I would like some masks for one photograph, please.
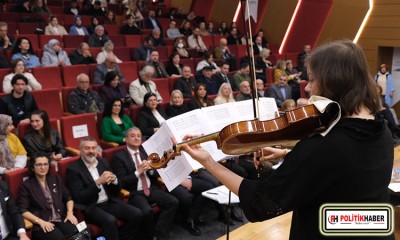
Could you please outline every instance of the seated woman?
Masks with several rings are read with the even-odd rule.
[[[50,9],[46,6],[46,2],[42,0],[34,0],[31,8],[31,12],[43,15],[51,14],[51,13]]]
[[[189,110],[199,109],[200,108],[214,105],[214,102],[209,98],[208,97],[207,93],[206,86],[204,83],[200,83],[195,86],[193,99],[192,100],[188,105]]]
[[[180,58],[190,58],[189,52],[186,50],[187,46],[186,41],[183,37],[179,37],[177,38],[176,38],[174,43],[174,47],[173,51],[179,52]]]
[[[31,124],[30,128],[23,139],[23,143],[28,153],[28,156],[32,156],[32,154],[39,151],[48,154],[52,161],[58,161],[67,156],[67,152],[63,145],[62,141],[58,133],[53,129],[51,127],[48,115],[46,111],[42,110],[37,110],[32,113],[30,120],[31,120]]]
[[[123,62],[113,53],[114,45],[111,41],[107,41],[102,48],[102,51],[98,53],[97,57],[96,58],[97,64],[101,64],[106,61],[105,60],[109,54],[113,54],[115,56],[117,64]]]
[[[14,61],[17,59],[21,59],[24,63],[25,67],[28,69],[41,66],[41,64],[38,57],[35,53],[31,42],[29,38],[25,37],[19,37],[15,43],[15,44],[12,50],[12,55],[11,60]]]
[[[50,20],[48,26],[45,27],[45,35],[68,35],[68,33],[64,27],[65,26],[59,25],[57,17],[53,15],[53,16],[50,17]]]
[[[203,58],[203,60],[198,63],[196,68],[196,72],[198,72],[202,70],[205,66],[210,66],[213,70],[212,69],[212,74],[214,74],[221,71],[220,69],[214,61],[214,59],[213,54],[209,52],[205,52]]]
[[[295,69],[291,60],[286,60],[286,67],[285,72],[288,76],[288,85],[291,86],[292,92],[292,96],[295,101],[299,98],[300,98],[300,83],[304,80],[301,80],[301,78],[302,72],[299,72],[296,68]]]
[[[168,118],[171,118],[187,112],[189,111],[189,110],[186,104],[184,104],[184,98],[182,92],[179,90],[173,90],[171,93],[170,101],[170,105],[167,106],[166,111]]]
[[[181,37],[184,35],[182,34],[181,34],[179,30],[176,26],[176,22],[172,20],[169,24],[169,27],[166,32],[168,38],[172,39],[176,39],[177,37]]]
[[[282,104],[282,106],[281,110],[284,111],[291,111],[296,108],[296,102],[292,99],[286,99]]]
[[[101,123],[102,131],[102,139],[107,142],[115,142],[121,145],[125,145],[125,132],[130,128],[134,126],[134,125],[130,118],[126,115],[122,109],[122,103],[120,99],[116,98],[111,99],[106,103],[103,115],[102,124]]]
[[[108,10],[105,17],[104,22],[104,24],[111,25],[115,25],[117,24],[114,12],[112,10]]]
[[[74,24],[70,27],[69,31],[69,35],[75,35],[88,36],[89,34],[89,33],[86,27],[82,25],[82,17],[78,15],[79,16],[74,16]]]
[[[138,8],[137,3],[133,1],[134,2],[130,3],[125,13],[125,16],[132,15],[134,18],[134,24],[137,28],[142,29],[143,27],[143,20],[144,20],[143,16]]]
[[[166,120],[168,118],[166,114],[163,109],[158,106],[157,98],[156,94],[150,92],[145,94],[144,99],[144,107],[139,113],[137,119],[137,126],[141,129],[143,136],[150,137],[155,133]]]
[[[268,59],[270,56],[270,49],[264,48],[263,48],[260,53],[260,57],[257,59],[256,64],[256,68],[255,73],[256,71],[256,77],[262,79],[265,84],[266,82],[266,77],[267,69],[268,67],[272,67],[272,62]]]
[[[166,69],[166,70],[170,77],[177,78],[178,78],[182,76],[182,72],[183,64],[180,63],[180,56],[178,52],[172,52],[169,59],[169,63]]]
[[[44,48],[42,60],[42,65],[45,66],[70,66],[71,64],[70,60],[67,53],[65,51],[61,49],[59,41],[56,39],[51,39],[45,46]]]
[[[220,86],[217,97],[214,100],[214,104],[217,105],[230,102],[235,102],[235,100],[233,96],[231,85],[228,83],[224,83]]]
[[[29,91],[34,90],[38,90],[42,89],[42,86],[32,74],[28,72],[25,72],[25,67],[24,63],[21,59],[17,59],[12,62],[11,67],[11,73],[5,76],[3,80],[3,92],[6,93],[10,93],[13,89],[11,83],[12,78],[17,74],[22,74],[28,79],[28,83],[25,89]]]
[[[227,24],[226,21],[222,21],[220,24],[219,29],[218,27],[218,31],[219,35],[222,35],[227,36],[229,33],[229,29]]]
[[[17,170],[25,167],[27,162],[27,154],[22,144],[16,135],[10,132],[14,129],[12,118],[9,116],[4,114],[0,114],[0,174],[3,174]]]
[[[109,101],[116,98],[121,100],[123,109],[124,108],[128,108],[132,105],[132,100],[124,84],[121,84],[118,74],[114,71],[111,71],[106,73],[105,80],[103,85],[99,91],[99,95],[104,100],[102,101],[106,103]]]
[[[78,222],[73,213],[74,203],[67,188],[66,188],[59,175],[50,175],[50,159],[46,153],[40,152],[36,152],[31,157],[29,164],[29,179],[24,181],[20,189],[18,204],[23,217],[33,223],[32,236],[32,240],[62,240],[67,239],[78,232],[76,225]]]

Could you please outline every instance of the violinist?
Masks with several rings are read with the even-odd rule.
[[[387,187],[390,181],[393,162],[393,141],[389,130],[383,120],[378,120],[374,117],[379,110],[379,97],[376,91],[374,82],[368,71],[368,65],[363,52],[360,47],[348,40],[342,40],[325,44],[319,47],[307,58],[306,63],[309,80],[306,90],[312,95],[317,95],[328,98],[338,103],[341,108],[341,116],[338,122],[330,129],[326,135],[315,134],[304,137],[290,152],[286,149],[278,149],[267,147],[261,149],[264,155],[259,160],[264,161],[284,158],[282,165],[263,181],[254,181],[243,178],[231,172],[213,160],[210,154],[198,145],[191,146],[183,144],[183,149],[199,162],[214,176],[236,194],[240,197],[241,206],[246,216],[251,222],[262,221],[293,211],[290,239],[319,239],[323,238],[319,231],[319,208],[326,203],[384,203],[388,197]],[[194,137],[188,135],[184,140]]]

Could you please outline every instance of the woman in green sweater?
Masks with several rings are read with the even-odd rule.
[[[125,145],[125,131],[130,128],[134,126],[130,118],[125,114],[121,108],[122,104],[120,99],[112,99],[106,103],[103,115],[102,126],[102,139],[107,142],[115,142],[121,145]]]

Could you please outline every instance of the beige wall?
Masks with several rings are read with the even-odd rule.
[[[232,21],[233,18],[238,4],[238,1],[234,0],[216,0],[214,8],[212,13],[211,14],[211,21],[212,21],[218,24],[223,21],[227,21],[228,25],[229,26]],[[217,30],[219,25],[214,25],[216,30]]]
[[[192,4],[192,0],[171,0],[171,7],[178,8],[183,8],[187,14],[189,12]]]

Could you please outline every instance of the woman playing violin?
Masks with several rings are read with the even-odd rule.
[[[326,203],[383,203],[387,201],[387,187],[390,181],[393,162],[393,141],[389,130],[384,121],[375,119],[375,115],[379,110],[379,97],[376,92],[374,83],[369,73],[366,59],[360,47],[348,40],[342,40],[323,45],[316,49],[307,60],[307,70],[309,77],[309,82],[306,89],[312,95],[317,95],[325,97],[337,102],[341,108],[341,118],[326,135],[316,134],[304,137],[291,151],[266,147],[262,149],[264,155],[260,160],[265,161],[284,158],[283,164],[263,181],[255,181],[244,179],[231,172],[213,160],[210,154],[197,145],[193,146],[184,145],[183,150],[187,152],[204,166],[209,172],[240,197],[241,205],[247,218],[253,222],[272,218],[293,210],[290,239],[319,239],[323,238],[319,231],[319,208]],[[194,136],[186,136],[186,140]]]

